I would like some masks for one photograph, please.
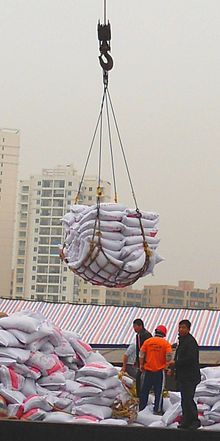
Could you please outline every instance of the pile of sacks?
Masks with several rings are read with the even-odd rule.
[[[153,273],[153,269],[155,264],[163,260],[156,252],[160,240],[157,236],[158,231],[159,215],[153,212],[138,212],[134,209],[130,209],[123,205],[118,203],[100,203],[99,220],[97,218],[97,206],[74,205],[70,207],[70,211],[63,217],[62,222],[66,233],[65,246],[62,250],[62,256],[68,264],[69,268],[86,280],[94,284],[99,284],[109,286],[125,286],[131,284],[140,277]],[[144,237],[148,246],[147,253],[149,256],[149,264],[144,247]],[[143,229],[143,233],[140,224],[140,216]],[[93,240],[94,247],[90,248]]]
[[[40,312],[22,311],[0,319],[0,416],[25,420],[53,422],[65,422],[74,423],[81,422],[98,423],[102,420],[112,418],[112,405],[116,397],[121,392],[121,384],[117,374],[117,369],[107,362],[103,356],[97,352],[93,352],[91,347],[80,339],[79,335],[68,331],[62,331],[51,323],[47,321]]]
[[[213,430],[220,431],[220,367],[208,367],[201,369],[201,383],[197,386],[195,396],[195,401],[197,405],[198,415],[201,422],[201,429],[208,430]],[[150,396],[149,402],[145,409],[139,412],[136,421],[137,424],[150,427],[171,428],[176,428],[181,420],[182,413],[180,392],[169,392],[169,397],[164,399],[163,408],[164,412],[163,416],[153,415],[153,405],[154,397]]]

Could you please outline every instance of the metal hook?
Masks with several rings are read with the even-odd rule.
[[[106,52],[104,53],[102,53],[99,57],[100,64],[103,70],[108,71],[110,71],[113,67],[113,60],[110,54]],[[105,57],[107,61],[107,63],[103,58],[101,57]]]

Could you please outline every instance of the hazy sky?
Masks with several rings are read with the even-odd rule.
[[[110,75],[109,86],[140,209],[159,211],[161,241],[159,252],[167,259],[155,268],[155,276],[143,279],[144,284],[175,284],[180,280],[195,280],[196,286],[206,288],[210,282],[220,282],[220,211],[219,200],[220,178],[220,62],[219,52],[220,42],[220,0],[108,0],[108,15],[112,28],[112,55],[116,64]],[[91,140],[98,114],[102,92],[102,74],[98,59],[97,20],[103,17],[103,0],[0,0],[0,126],[21,129],[20,177],[25,178],[46,168],[51,168],[59,164],[74,163],[76,168],[81,172]],[[122,166],[117,142],[116,147],[116,170],[120,201],[131,205],[132,201],[127,179]],[[95,150],[88,173],[97,174],[97,150]],[[109,178],[109,159],[103,165],[103,178]]]

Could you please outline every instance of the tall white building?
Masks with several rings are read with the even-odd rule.
[[[61,262],[59,256],[59,246],[63,241],[63,230],[60,220],[67,211],[69,205],[73,203],[79,186],[79,178],[72,164],[64,167],[60,166],[56,168],[43,170],[42,174],[37,176],[31,176],[29,180],[20,182],[18,216],[16,236],[16,263],[14,273],[13,298],[26,298],[39,300],[79,302],[80,294],[84,289],[84,282],[71,272],[65,263]],[[80,203],[89,205],[96,203],[97,178],[88,177],[84,181],[80,196]],[[111,189],[111,184],[103,180],[103,201],[110,201]]]
[[[1,246],[0,261],[0,297],[4,297],[6,298],[11,296],[12,267],[13,247],[13,243],[15,223],[16,203],[17,181],[19,157],[20,139],[19,131],[15,129],[0,129],[0,242]]]

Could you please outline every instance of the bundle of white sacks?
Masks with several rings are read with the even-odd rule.
[[[100,203],[99,217],[100,223],[97,222],[97,206],[74,205],[70,207],[70,211],[63,217],[62,222],[66,233],[65,246],[63,250],[65,259],[71,269],[81,275],[82,278],[89,281],[94,284],[100,284],[110,286],[119,286],[133,283],[134,279],[140,277],[153,273],[153,267],[163,259],[156,252],[160,240],[157,236],[158,231],[159,215],[153,212],[141,212],[141,223],[143,228],[144,236],[150,251],[150,257],[149,264],[145,269],[146,257],[143,241],[143,234],[140,225],[139,215],[135,209],[130,209],[123,205],[118,203]],[[92,239],[96,245],[101,244],[102,251],[100,252],[97,247],[91,252],[91,243]]]

